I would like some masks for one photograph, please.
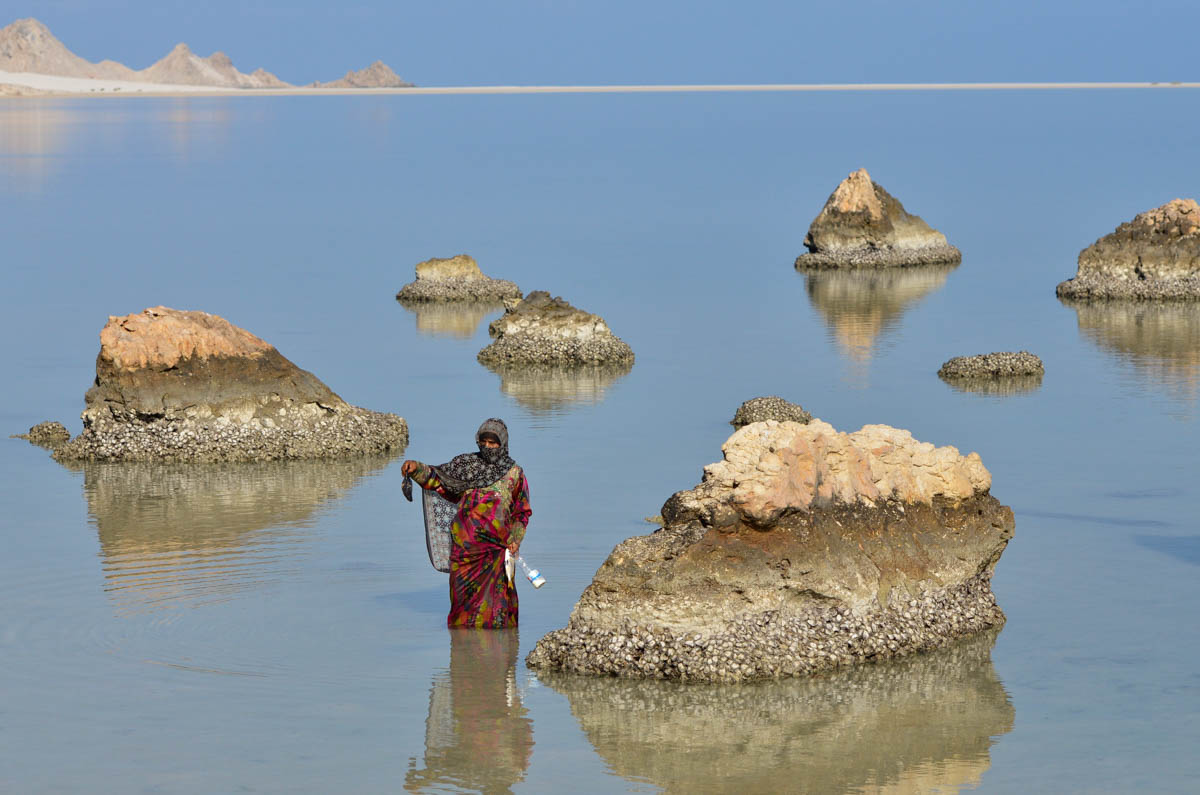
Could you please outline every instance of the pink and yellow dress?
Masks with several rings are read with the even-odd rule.
[[[436,491],[445,498],[458,503],[458,511],[451,526],[452,544],[450,558],[449,584],[451,605],[447,620],[448,627],[502,628],[518,626],[518,599],[515,586],[508,578],[504,565],[506,549],[510,543],[522,541],[531,513],[528,485],[521,466],[514,464],[501,479],[485,487],[468,489],[458,496],[446,489],[433,468],[419,463],[411,478],[424,488]]]

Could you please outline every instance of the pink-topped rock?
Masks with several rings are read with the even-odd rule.
[[[948,244],[944,235],[932,228],[918,216],[909,214],[900,202],[872,180],[866,169],[862,168],[852,173],[838,185],[810,226],[803,244],[810,250],[796,259],[795,267],[802,269],[910,266],[959,263],[962,257],[958,249]]]
[[[350,406],[312,374],[297,367],[270,344],[219,316],[197,311],[182,311],[159,306],[131,315],[110,317],[100,334],[101,348],[97,357],[95,382],[85,395],[84,431],[55,453],[59,459],[220,461],[339,457],[402,448],[407,442],[407,426],[402,418]]]

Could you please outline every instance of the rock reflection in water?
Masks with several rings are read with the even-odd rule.
[[[941,378],[946,384],[958,391],[991,396],[1009,396],[1036,391],[1042,385],[1042,375],[1028,375],[997,378]]]
[[[1164,385],[1169,393],[1181,399],[1194,400],[1200,391],[1200,302],[1141,302],[1109,301],[1088,303],[1063,300],[1063,304],[1075,310],[1080,332],[1100,348],[1130,365],[1142,380]]]
[[[489,363],[485,366],[501,378],[500,391],[533,414],[557,413],[577,406],[601,403],[610,385],[631,372],[632,362],[616,365],[578,365],[569,367],[537,365],[501,365]]]
[[[893,328],[907,310],[927,295],[941,288],[947,277],[957,266],[894,267],[874,269],[806,271],[806,288],[811,303],[825,319],[835,340],[854,361],[864,362],[870,359],[879,336]]]
[[[82,127],[87,118],[80,113],[70,110],[55,102],[41,99],[6,100],[0,106],[0,166],[7,175],[20,181],[28,189],[39,189],[52,170],[63,168],[63,160],[59,157],[68,146],[72,133]]]
[[[404,789],[413,792],[433,791],[444,792],[457,788],[488,793],[509,792],[513,785],[523,780],[530,761],[533,745],[532,723],[521,701],[516,682],[516,669],[519,638],[517,630],[450,629],[451,648],[449,669],[433,679],[426,729],[424,766],[418,770],[416,758],[410,759]]]
[[[865,665],[817,678],[716,686],[539,673],[539,680],[567,696],[572,710],[592,745],[618,775],[630,780],[651,782],[670,792],[829,792],[867,791],[884,793],[953,792],[977,786],[989,767],[992,739],[1013,729],[1014,711],[989,657],[997,633],[990,632],[934,652],[876,665]]]
[[[421,335],[466,338],[473,337],[482,322],[490,315],[500,313],[504,308],[502,303],[494,302],[418,302],[396,301],[416,317],[416,329]]]
[[[107,590],[122,608],[139,611],[186,607],[227,600],[235,594],[286,577],[310,538],[303,530],[318,509],[353,488],[360,479],[382,469],[395,455],[333,462],[313,461],[193,465],[142,463],[79,463],[70,467],[82,471],[89,513],[98,532]]]

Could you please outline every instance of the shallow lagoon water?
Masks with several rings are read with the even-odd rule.
[[[1192,307],[1072,307],[1053,297],[1081,248],[1141,210],[1196,192],[1194,93],[1112,92],[947,94],[421,97],[6,102],[0,106],[0,208],[7,223],[2,329],[7,434],[56,418],[75,431],[105,318],[159,304],[217,313],[263,337],[354,404],[403,414],[413,430],[408,456],[439,462],[464,449],[482,417],[504,416],[531,484],[534,516],[524,554],[550,578],[543,590],[523,589],[519,635],[473,640],[444,630],[445,582],[427,563],[416,507],[400,497],[398,459],[231,467],[62,467],[24,441],[4,440],[0,486],[0,789],[16,792],[379,791],[721,791],[737,780],[770,790],[787,781],[806,791],[1187,791],[1199,773],[1200,678],[1196,619],[1200,497],[1194,482],[1200,353]],[[559,626],[607,553],[717,457],[738,403],[759,394],[781,394],[845,431],[880,421],[984,457],[996,496],[1017,512],[1016,536],[997,568],[994,589],[1009,621],[998,635],[921,659],[804,682],[764,683],[730,690],[533,676],[521,661],[540,635]],[[632,371],[526,379],[477,364],[491,314],[424,318],[393,300],[419,260],[467,252],[488,272],[602,314],[638,355]],[[965,252],[957,269],[860,279],[798,274],[791,267],[809,223],[839,179],[860,166]],[[1037,352],[1047,367],[1041,384],[1013,392],[959,391],[935,376],[952,355],[1021,349]]]

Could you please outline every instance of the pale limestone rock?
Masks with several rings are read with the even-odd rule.
[[[915,440],[908,431],[871,424],[854,433],[840,433],[823,421],[806,424],[769,421],[754,423],[735,432],[723,446],[724,460],[707,466],[701,484],[672,496],[661,509],[665,527],[649,535],[627,539],[616,547],[579,600],[566,627],[542,638],[526,660],[531,667],[620,676],[722,681],[801,675],[843,665],[930,649],[1004,622],[990,589],[991,573],[1013,532],[1013,513],[990,495],[991,477],[978,456]]]
[[[450,258],[432,258],[417,264],[415,268],[416,280],[406,285],[395,296],[402,304],[411,305],[428,302],[478,302],[494,304],[510,299],[519,299],[523,293],[512,281],[491,278],[483,274],[474,258],[464,253]]]

